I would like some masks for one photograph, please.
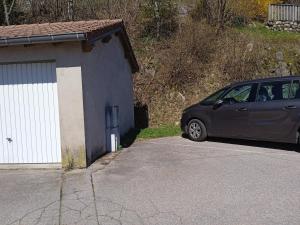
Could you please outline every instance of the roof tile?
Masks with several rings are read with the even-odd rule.
[[[4,26],[0,26],[0,39],[18,38],[27,37],[37,36],[56,35],[64,34],[79,33],[88,33],[96,31],[100,31],[103,30],[104,32],[108,29],[112,29],[113,27],[118,26],[122,24],[122,20],[94,20],[90,21],[64,22],[53,23],[33,24],[20,25]]]

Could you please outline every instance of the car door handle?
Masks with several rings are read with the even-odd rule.
[[[297,109],[297,107],[293,105],[289,106],[287,106],[283,109],[290,110]]]
[[[248,108],[242,107],[244,108],[240,108],[236,111],[243,112],[248,111]]]

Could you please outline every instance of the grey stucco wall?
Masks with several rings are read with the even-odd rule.
[[[55,44],[48,44],[34,45],[26,47],[22,46],[8,47],[0,48],[0,63],[20,63],[29,62],[52,61],[56,61],[56,70],[58,90],[61,138],[63,160],[63,164],[70,163],[65,160],[69,160],[66,154],[67,149],[74,159],[76,166],[85,166],[85,141],[84,118],[81,67],[81,44],[78,42]]]
[[[106,141],[107,137],[106,128],[106,107],[113,106],[119,106],[119,112],[120,132],[123,136],[128,130],[134,126],[134,110],[133,93],[132,74],[130,65],[128,61],[125,57],[124,51],[119,38],[113,35],[113,36],[109,43],[104,43],[98,41],[92,51],[88,53],[82,53],[83,94],[84,98],[85,124],[87,159],[88,163],[92,162],[102,155],[106,153]]]

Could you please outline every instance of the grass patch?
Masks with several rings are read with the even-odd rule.
[[[143,140],[159,138],[168,137],[179,136],[182,134],[181,130],[179,126],[171,125],[165,125],[155,128],[148,128],[140,130],[141,129],[131,129],[127,134],[122,137],[121,138],[121,148],[127,148],[131,146],[136,140]]]
[[[268,29],[265,25],[261,23],[256,22],[251,25],[248,26],[238,27],[236,29],[241,32],[255,37],[260,37],[265,39],[283,41],[281,40],[288,41],[299,41],[300,39],[300,33],[283,31],[273,31]]]
[[[148,128],[141,130],[139,134],[137,135],[137,139],[149,139],[167,137],[178,136],[182,133],[180,128],[179,126],[171,125],[165,125],[155,128]]]

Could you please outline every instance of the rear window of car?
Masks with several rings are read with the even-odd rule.
[[[291,99],[300,99],[300,84],[299,80],[294,80],[291,87],[290,98]]]
[[[259,91],[257,97],[257,101],[260,102],[264,102],[280,100],[286,100],[290,98],[290,93],[291,81],[275,81],[273,82],[265,82],[260,85]]]

